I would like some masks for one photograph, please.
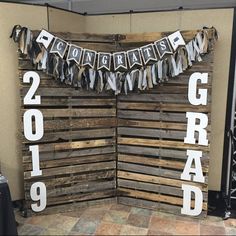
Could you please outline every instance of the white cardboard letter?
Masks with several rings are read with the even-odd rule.
[[[201,145],[207,146],[208,144],[207,133],[206,128],[208,124],[208,117],[207,115],[203,113],[187,112],[186,111],[186,116],[188,120],[187,125],[187,133],[185,138],[184,139],[184,143],[193,144],[197,143],[196,142],[196,140],[194,136],[196,130],[197,131],[199,135],[198,144]],[[199,124],[196,124],[196,120],[198,119],[199,120]]]
[[[31,141],[35,141],[40,140],[43,136],[44,132],[43,117],[42,113],[40,110],[34,109],[30,109],[25,112],[23,117],[24,131],[24,135],[27,140]],[[35,132],[33,132],[33,117],[35,120]]]
[[[191,177],[190,173],[192,173],[194,174],[193,179],[193,181],[198,182],[204,183],[205,182],[205,178],[203,175],[201,162],[202,152],[203,151],[187,150],[187,154],[188,158],[186,163],[182,174],[181,175],[181,179],[186,180],[190,180],[191,182]],[[192,168],[192,164],[194,160],[195,164],[195,168]]]
[[[202,84],[207,84],[208,80],[208,73],[201,73],[197,72],[195,73],[194,73],[190,76],[188,88],[188,98],[189,102],[193,105],[207,105],[207,89],[199,89],[197,94],[197,84],[198,80],[200,80]],[[197,97],[197,95],[198,93],[199,97]]]
[[[192,216],[196,216],[200,215],[202,211],[203,199],[203,195],[201,190],[199,187],[183,184],[182,183],[183,197],[183,206],[181,209],[181,214],[189,215]],[[195,205],[193,209],[191,209],[191,193],[192,191],[195,195]]]

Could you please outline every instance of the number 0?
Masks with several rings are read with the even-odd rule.
[[[31,141],[35,141],[39,140],[43,137],[44,131],[43,121],[43,117],[42,112],[36,109],[29,109],[31,110],[27,110],[24,114],[23,120],[24,124],[24,135],[27,140]],[[35,132],[33,132],[33,117],[35,121]]]

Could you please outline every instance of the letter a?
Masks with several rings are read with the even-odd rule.
[[[190,173],[192,173],[194,174],[193,179],[193,181],[198,182],[204,183],[205,181],[205,179],[203,175],[201,163],[202,151],[188,150],[187,149],[187,154],[188,158],[186,163],[182,174],[181,175],[181,179],[186,180],[190,180],[191,182],[191,177]],[[195,168],[193,168],[191,167],[194,160],[195,164]]]
[[[202,211],[203,201],[203,195],[201,190],[199,187],[183,184],[182,183],[183,197],[183,208],[181,208],[181,214],[189,215],[192,216],[196,216],[200,215]],[[195,202],[194,207],[195,208],[191,209],[191,193],[192,191],[195,195]]]

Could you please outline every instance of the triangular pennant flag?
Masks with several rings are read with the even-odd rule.
[[[50,53],[56,53],[62,58],[64,57],[68,44],[67,42],[61,39],[56,37],[51,48]]]
[[[180,32],[181,31],[177,31],[168,36],[168,39],[174,51],[176,51],[176,50],[179,46],[183,46],[186,45],[184,40]]]
[[[54,38],[54,36],[52,34],[45,30],[41,30],[41,31],[37,38],[36,37],[36,42],[41,43],[43,44],[46,49],[47,49]]]

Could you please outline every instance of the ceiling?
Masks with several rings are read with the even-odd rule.
[[[154,11],[171,10],[175,10],[183,8],[184,9],[193,9],[216,8],[236,7],[236,0],[50,0],[46,1],[42,0],[19,0],[16,2],[21,2],[35,4],[49,4],[49,5],[84,14],[84,13],[89,14],[119,13],[126,12],[135,11],[133,12],[140,11]]]

